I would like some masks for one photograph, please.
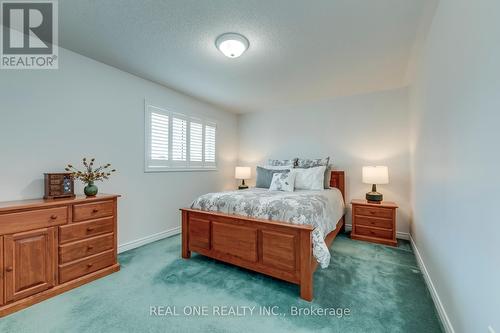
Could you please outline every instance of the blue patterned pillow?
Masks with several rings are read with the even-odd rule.
[[[295,158],[293,159],[287,159],[283,160],[271,159],[268,160],[268,165],[273,166],[289,166],[294,167],[298,159],[299,158]]]
[[[327,158],[317,159],[300,159],[300,157],[297,161],[297,168],[308,168],[322,166],[328,166],[329,164],[330,157],[325,157]]]

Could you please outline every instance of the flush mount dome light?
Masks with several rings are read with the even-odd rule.
[[[240,56],[248,49],[249,45],[249,41],[243,36],[239,34],[235,33],[226,33],[221,35],[217,38],[215,43],[217,48],[226,56],[230,58],[236,58]]]

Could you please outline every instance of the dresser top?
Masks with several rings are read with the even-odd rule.
[[[110,194],[99,194],[94,197],[88,197],[81,195],[74,198],[48,199],[30,199],[26,200],[12,201],[0,202],[0,213],[15,210],[22,210],[36,208],[41,208],[73,204],[100,201],[107,199],[112,199],[120,197],[120,195]]]
[[[395,208],[398,208],[398,205],[394,202],[387,201],[383,201],[380,203],[371,203],[366,200],[358,199],[353,199],[351,202],[351,204],[361,205],[373,207]]]

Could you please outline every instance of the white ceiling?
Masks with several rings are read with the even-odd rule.
[[[425,0],[210,0],[65,0],[59,2],[60,42],[61,46],[99,61],[167,86],[215,105],[236,112],[264,111],[310,101],[400,87],[406,85],[405,76]],[[214,46],[215,37],[226,32],[239,32],[250,40],[249,50],[238,59],[225,58]]]

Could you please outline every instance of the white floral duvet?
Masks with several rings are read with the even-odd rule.
[[[337,223],[344,213],[345,207],[341,192],[334,188],[326,190],[313,191],[309,190],[297,190],[293,192],[271,191],[259,188],[250,188],[252,189],[210,193],[200,196],[192,204],[190,208],[224,213],[292,223],[302,225],[308,224],[315,227],[312,233],[313,237],[313,254],[322,268],[328,267],[331,255],[324,240],[325,236],[336,228]]]

